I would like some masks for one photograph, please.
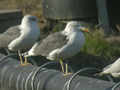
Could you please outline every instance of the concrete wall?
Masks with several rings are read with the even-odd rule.
[[[8,28],[15,25],[20,24],[22,16],[22,14],[21,10],[0,10],[0,33],[4,32],[7,28]]]

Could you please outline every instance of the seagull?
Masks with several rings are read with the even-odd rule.
[[[8,50],[13,51],[18,51],[18,53],[20,57],[20,58],[21,65],[25,65],[27,64],[27,60],[26,58],[24,63],[23,64],[22,58],[20,52],[22,50],[26,50],[30,49],[39,38],[40,36],[40,30],[38,26],[38,20],[36,16],[29,15],[25,15],[22,19],[22,20],[20,25],[13,26],[9,28],[3,33],[0,34],[0,48],[8,48]]]
[[[64,76],[69,75],[68,70],[68,66],[66,63],[66,72],[64,71],[63,60],[67,58],[69,58],[73,56],[79,52],[80,52],[80,50],[84,44],[85,42],[85,37],[83,33],[83,31],[88,32],[88,29],[84,26],[83,22],[73,21],[69,21],[66,26],[64,30],[59,32],[56,32],[47,36],[46,38],[41,41],[38,42],[34,44],[32,48],[27,52],[25,53],[25,57],[33,56],[37,56],[41,55],[46,57],[47,59],[52,61],[53,60],[57,60],[60,62],[62,69],[63,74],[64,72]]]
[[[107,74],[111,75],[116,78],[119,77],[120,77],[120,58],[118,58],[114,63],[109,65],[104,68],[102,72],[97,75],[103,76],[104,75],[109,75]]]

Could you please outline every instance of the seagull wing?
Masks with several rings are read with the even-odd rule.
[[[116,73],[120,72],[120,58],[118,59],[113,63],[104,68],[104,70],[102,71],[112,73]]]
[[[37,45],[34,49],[34,54],[37,55],[47,56],[50,52],[58,48],[60,48],[64,46],[66,43],[67,45],[68,39],[67,41],[67,36],[63,35],[62,32],[57,32],[53,34],[50,34],[49,36],[42,40],[42,42]]]
[[[107,66],[103,68],[103,72],[104,71],[108,69],[113,65],[111,64],[109,65],[107,65]]]
[[[20,36],[20,31],[19,26],[15,26],[8,28],[5,32],[0,34],[0,48],[4,48],[8,47],[8,45],[11,41]]]

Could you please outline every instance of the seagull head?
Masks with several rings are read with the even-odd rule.
[[[35,16],[29,15],[25,15],[23,18],[21,23],[22,25],[27,24],[37,24],[38,22],[38,18]]]
[[[25,15],[22,20],[21,24],[19,28],[20,28],[21,32],[23,35],[27,34],[28,36],[28,34],[32,36],[30,37],[36,37],[40,35],[40,29],[38,24],[38,20],[36,16],[29,15]],[[31,35],[31,33],[32,33],[32,34]]]
[[[86,27],[84,22],[76,21],[69,21],[66,26],[65,31],[66,32],[74,31],[78,31],[89,32],[87,27]]]

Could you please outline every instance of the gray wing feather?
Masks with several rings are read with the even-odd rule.
[[[5,32],[0,34],[0,48],[4,48],[8,47],[8,45],[11,41],[20,36],[20,30],[18,26],[15,26],[8,28]]]
[[[39,45],[38,44],[34,51],[35,54],[38,55],[46,56],[52,51],[58,48],[60,48],[64,46],[68,41],[66,38],[67,37],[60,32],[56,32],[56,33],[50,35],[44,39],[42,41]]]
[[[111,64],[109,65],[107,65],[104,69],[103,67],[103,71],[107,70],[108,69],[113,65]]]

